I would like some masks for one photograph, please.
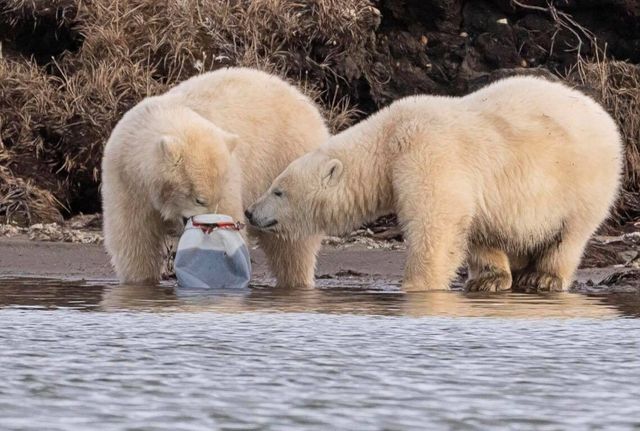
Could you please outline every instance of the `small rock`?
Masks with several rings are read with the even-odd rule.
[[[635,245],[640,244],[640,232],[629,232],[631,233],[627,233],[622,236],[622,241],[628,244],[632,244]]]
[[[617,254],[620,259],[620,260],[624,262],[624,266],[629,264],[637,258],[639,254],[638,251],[634,250],[626,250],[624,251],[618,252]]]
[[[9,237],[17,235],[24,232],[24,229],[10,224],[1,224],[0,227],[0,236],[4,236]]]
[[[346,241],[339,237],[332,236],[328,236],[323,240],[323,244],[333,246],[341,245],[345,243],[345,242]]]
[[[100,233],[80,230],[76,229],[68,229],[63,227],[56,223],[43,224],[39,223],[31,226],[27,229],[27,232],[30,240],[37,241],[60,242],[64,242],[88,244],[98,244],[103,242],[103,238]]]
[[[64,226],[71,229],[101,229],[102,225],[102,214],[89,214],[87,215],[81,214],[73,217],[65,222]]]
[[[593,241],[604,245],[614,243],[622,242],[624,237],[622,236],[611,236],[599,235],[593,237]]]

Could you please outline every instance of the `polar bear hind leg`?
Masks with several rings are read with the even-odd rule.
[[[554,292],[566,290],[570,288],[575,273],[581,260],[586,245],[594,230],[593,226],[581,226],[576,223],[565,225],[558,240],[549,245],[534,255],[526,268],[514,274],[513,288],[518,291],[531,292]]]

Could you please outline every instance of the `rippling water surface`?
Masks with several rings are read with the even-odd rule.
[[[639,429],[640,423],[640,298],[638,294],[591,296],[568,294],[542,296],[514,294],[475,296],[454,292],[437,292],[405,295],[385,288],[323,286],[313,291],[297,292],[256,289],[241,292],[181,291],[169,286],[147,288],[41,280],[0,280],[0,430],[122,430],[301,429],[392,430],[415,429]]]

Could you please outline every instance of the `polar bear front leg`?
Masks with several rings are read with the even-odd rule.
[[[444,182],[411,184],[407,181],[394,186],[397,203],[398,217],[408,244],[408,253],[403,283],[404,291],[448,290],[458,268],[463,264],[466,254],[467,236],[472,219],[471,199],[464,192],[464,185],[454,185]]]
[[[258,243],[265,253],[270,268],[277,281],[276,287],[288,287],[286,288],[298,287],[309,288],[315,286],[315,271],[317,254],[321,245],[322,236],[317,235],[298,239],[289,239],[266,233],[258,233]]]
[[[408,240],[408,252],[402,287],[406,291],[448,290],[457,270],[464,263],[466,236],[465,221],[460,219],[456,221],[448,221],[454,225],[448,226],[425,224],[418,222],[400,222],[405,226],[403,230],[405,236]]]
[[[121,284],[154,284],[159,280],[163,264],[164,226],[160,217],[152,208],[144,209],[131,202],[110,206],[105,204],[104,222],[105,246],[111,256],[111,260]]]
[[[465,290],[471,292],[481,291],[492,292],[506,291],[511,289],[512,282],[512,278],[509,259],[506,253],[501,250],[480,245],[470,245],[468,260],[469,276],[465,286]]]

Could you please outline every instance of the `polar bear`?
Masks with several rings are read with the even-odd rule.
[[[246,214],[254,226],[279,235],[297,237],[324,232],[338,235],[378,216],[395,210],[409,246],[403,284],[404,290],[448,289],[458,267],[468,258],[469,278],[465,287],[471,291],[500,291],[512,288],[527,291],[555,291],[569,288],[588,239],[608,215],[619,189],[623,157],[621,138],[614,120],[592,99],[562,84],[531,77],[512,77],[497,82],[464,97],[417,96],[401,99],[362,122],[333,137],[323,146],[291,163]]]
[[[328,130],[320,113],[312,101],[283,80],[260,71],[243,68],[227,68],[197,76],[187,80],[162,95],[145,99],[125,114],[114,129],[106,145],[102,165],[102,187],[105,245],[120,280],[124,283],[155,283],[159,278],[162,270],[164,236],[185,217],[212,212],[230,215],[239,221],[243,220],[243,209],[267,189],[274,178],[294,159],[316,148],[329,138]],[[263,248],[279,286],[313,286],[316,253],[320,246],[320,235],[292,240],[251,230],[259,244]]]

